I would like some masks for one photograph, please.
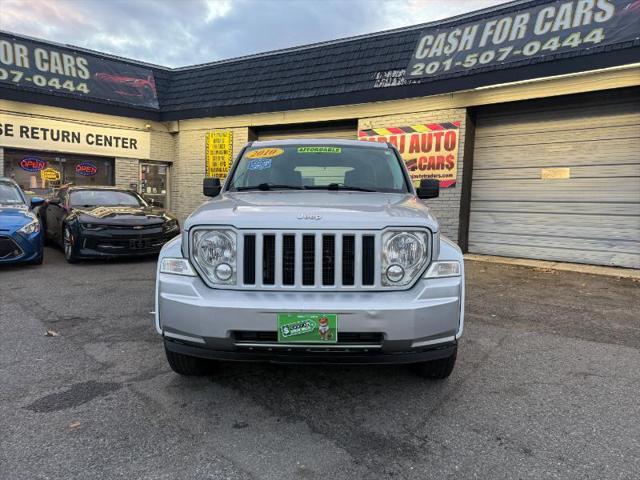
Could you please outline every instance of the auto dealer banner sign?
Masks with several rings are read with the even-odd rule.
[[[95,56],[65,48],[0,33],[0,85],[5,84],[80,97],[102,99],[155,109],[159,108],[154,76],[151,70],[142,67]]]
[[[545,57],[552,57],[558,53],[576,52],[601,46],[637,40],[640,35],[640,0],[566,0],[540,3],[533,7],[487,17],[473,23],[463,23],[450,27],[425,29],[421,33],[406,72],[407,79],[416,79],[473,70]]]
[[[366,141],[390,142],[398,149],[407,167],[414,185],[418,186],[422,179],[438,179],[442,188],[455,187],[457,175],[460,121],[451,122],[422,124],[398,127],[394,126],[362,130],[358,132],[359,139]]]

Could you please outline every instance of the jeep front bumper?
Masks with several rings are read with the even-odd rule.
[[[156,329],[164,338],[167,349],[184,354],[213,359],[284,362],[361,363],[411,363],[446,357],[450,354],[462,332],[463,276],[420,280],[410,290],[382,292],[245,291],[213,289],[205,285],[200,278],[158,273],[157,282]],[[338,343],[331,345],[278,344],[275,337],[277,314],[287,312],[324,312],[337,314],[339,319]],[[346,341],[340,341],[340,332],[350,333]],[[359,341],[350,341],[355,335],[359,335]]]

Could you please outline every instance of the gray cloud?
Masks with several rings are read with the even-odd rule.
[[[178,1],[158,0],[2,0],[0,28],[6,30],[167,66],[184,66],[372,32],[431,21],[506,2],[502,0],[185,0]]]

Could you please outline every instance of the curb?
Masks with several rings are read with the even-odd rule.
[[[581,273],[588,274],[640,280],[640,269],[623,268],[580,264],[527,259],[473,254],[464,254],[464,260],[512,265],[534,268],[540,268]]]

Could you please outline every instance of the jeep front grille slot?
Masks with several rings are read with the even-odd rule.
[[[355,237],[352,235],[345,235],[343,238],[342,261],[342,281],[343,285],[348,286],[354,285],[354,273],[355,265],[354,261],[355,255]]]
[[[243,267],[244,283],[251,285],[255,284],[255,254],[256,236],[251,234],[244,235],[244,246],[243,250],[244,254],[244,263]]]
[[[375,280],[375,272],[374,268],[375,258],[375,237],[370,235],[366,235],[362,237],[362,284],[366,286],[374,285]]]
[[[315,235],[303,235],[303,263],[302,267],[303,271],[302,284],[306,286],[313,286],[315,283]]]
[[[250,229],[239,231],[238,244],[238,288],[261,290],[288,289],[311,290],[337,290],[341,289],[362,290],[385,290],[391,288],[381,285],[381,251],[382,231],[330,231],[322,230],[282,231]]]
[[[323,235],[322,252],[322,285],[328,286],[329,285],[334,285],[335,279],[335,237],[332,235]]]
[[[275,235],[263,235],[263,285],[274,285],[275,283]]]
[[[295,285],[295,235],[287,234],[289,235],[283,235],[282,266],[282,279],[283,285],[290,286]]]

